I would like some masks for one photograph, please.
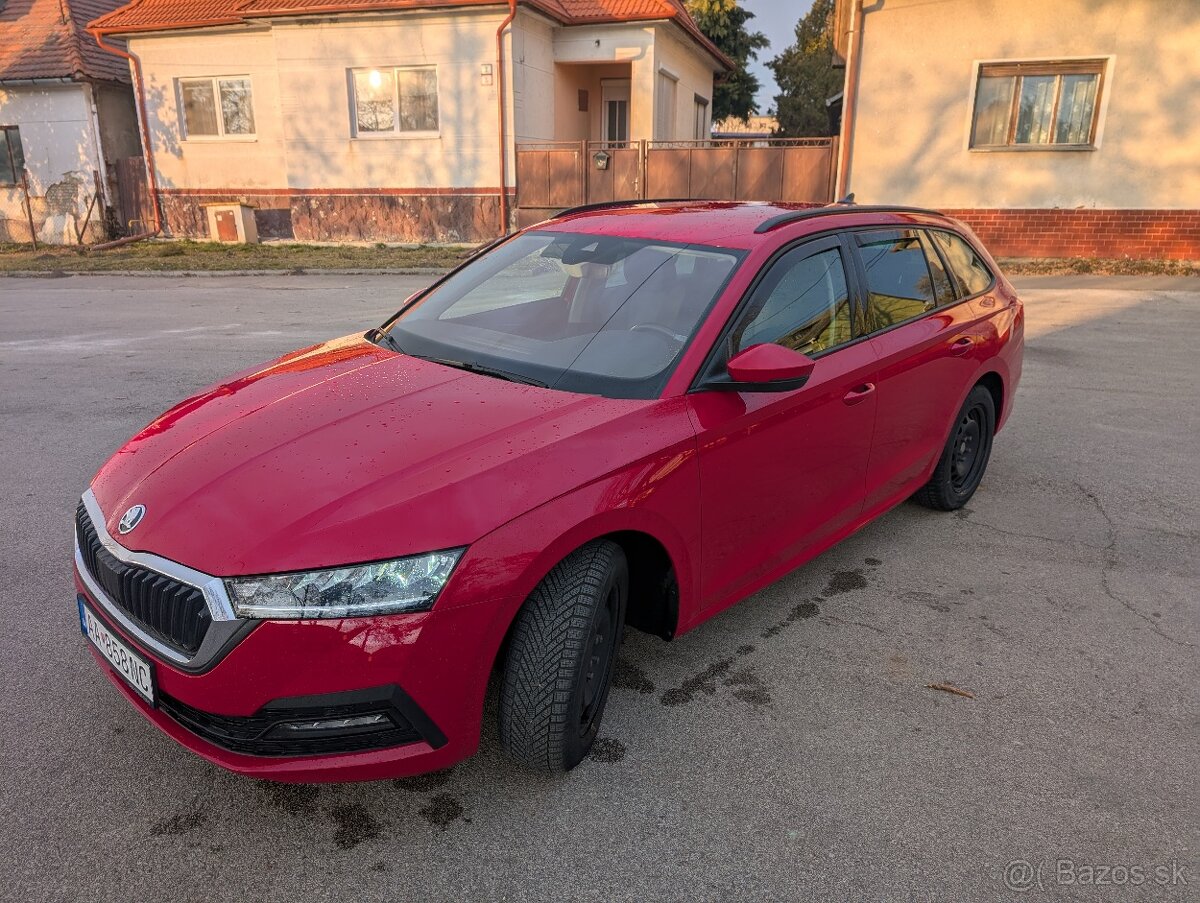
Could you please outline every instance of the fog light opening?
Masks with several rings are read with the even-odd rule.
[[[393,729],[396,725],[386,713],[371,713],[345,717],[310,720],[281,722],[272,726],[265,736],[273,738],[293,738],[314,737],[335,735],[340,736]]]

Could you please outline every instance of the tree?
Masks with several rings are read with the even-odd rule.
[[[815,0],[811,9],[798,23],[795,30],[796,42],[766,64],[774,74],[781,93],[775,97],[780,136],[789,137],[827,136],[831,130],[825,101],[843,88],[843,71],[832,67],[833,49],[832,18],[835,0]]]
[[[713,120],[717,121],[732,116],[743,120],[759,112],[754,98],[760,87],[759,79],[747,69],[750,61],[758,57],[757,51],[769,46],[769,39],[760,32],[748,30],[748,22],[755,16],[739,6],[737,0],[687,0],[687,8],[702,32],[727,56],[734,62],[735,68],[714,85]]]

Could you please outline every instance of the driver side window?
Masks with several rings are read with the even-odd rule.
[[[815,252],[800,246],[784,254],[771,268],[755,290],[742,321],[733,331],[731,353],[735,354],[753,345],[769,343],[777,344],[807,355],[814,355],[850,341],[853,337],[851,307],[845,271],[840,251],[836,248]]]

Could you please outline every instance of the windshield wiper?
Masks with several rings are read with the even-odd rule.
[[[405,351],[391,333],[375,328],[370,340],[385,344],[394,351],[408,356],[477,374],[484,375],[512,382],[546,388],[548,384],[537,379],[505,370],[476,363],[417,354]]]
[[[488,376],[512,382],[544,388],[548,388],[548,384],[539,380],[523,375],[477,363],[415,354],[404,352],[410,356],[431,362],[477,374]]]

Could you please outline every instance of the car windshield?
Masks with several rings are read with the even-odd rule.
[[[522,233],[463,267],[399,315],[386,332],[387,342],[403,353],[497,376],[569,391],[623,398],[651,398],[660,393],[674,365],[742,256],[738,253],[712,247],[567,232]]]

